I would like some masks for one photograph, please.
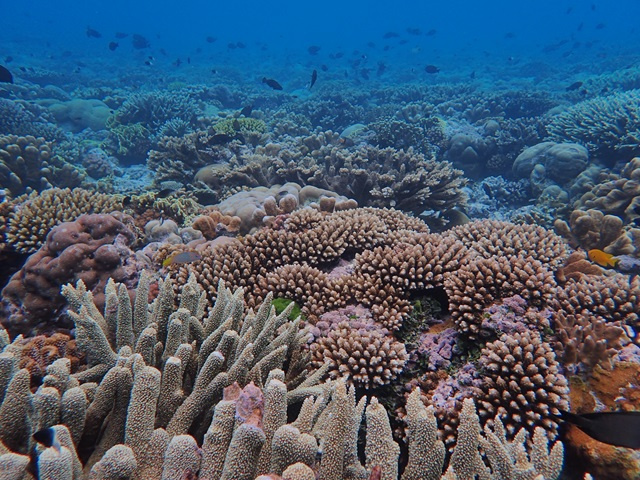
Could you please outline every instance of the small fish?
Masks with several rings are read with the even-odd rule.
[[[385,64],[382,62],[378,62],[378,67],[376,71],[376,74],[379,78],[385,72],[387,68]]]
[[[317,80],[318,76],[317,70],[314,69],[311,76],[311,81],[309,86],[309,90],[313,87]]]
[[[0,65],[0,83],[14,83],[13,75],[11,73],[6,67]],[[24,67],[21,67],[22,70],[25,71],[27,70],[22,68]]]
[[[242,49],[246,48],[246,45],[242,42],[238,41],[240,42],[236,42],[236,46],[237,48]]]
[[[205,40],[206,40],[207,43],[213,43],[218,39],[215,37],[211,36],[207,36]]]
[[[227,46],[228,49],[236,49],[236,44],[234,43],[228,43]]]
[[[320,68],[324,72],[328,71],[328,66],[326,64],[322,64]]]
[[[430,74],[434,74],[440,72],[440,68],[434,65],[428,65],[426,66],[425,67],[425,72],[429,73]]]
[[[108,46],[109,50],[114,51],[118,48],[119,44],[117,42],[111,41]]]
[[[565,91],[574,91],[579,89],[583,84],[583,82],[581,81],[577,81],[566,87]]]
[[[102,36],[102,34],[96,30],[90,27],[87,27],[86,32],[86,36],[90,38],[101,38]]]
[[[625,411],[613,412],[606,412],[582,414],[577,414],[561,411],[561,419],[577,427],[595,440],[612,445],[628,448],[640,449],[640,412],[629,412]]]
[[[595,26],[595,29],[600,30],[604,29],[606,25],[604,23],[600,23]]]
[[[262,83],[264,83],[270,87],[275,90],[283,90],[283,87],[275,80],[270,78],[264,77],[262,79]]]
[[[178,59],[175,59],[177,60],[173,62],[173,65],[177,67],[180,67],[181,63],[182,65],[182,61],[179,57]]]
[[[385,39],[389,39],[399,37],[399,34],[395,32],[391,31],[388,32],[383,35],[384,40]]]
[[[241,129],[241,125],[237,118],[235,119],[234,119],[232,124],[233,128],[235,131],[239,131]]]
[[[516,34],[512,32],[507,32],[504,36],[505,39],[512,39],[516,37]]]
[[[470,79],[472,79],[472,80],[476,78],[476,74],[475,70],[473,71],[472,71],[470,75]]]
[[[411,27],[405,29],[408,34],[418,36],[422,34],[422,32],[420,28],[409,28]]]
[[[132,198],[129,194],[122,199],[122,206],[125,207],[126,207],[131,204],[132,200]]]
[[[121,32],[117,32],[116,31],[115,36],[117,39],[122,39],[127,37],[130,35],[127,33]]]
[[[10,63],[14,60],[12,56],[7,56],[5,59],[5,61],[6,63]]]
[[[201,255],[196,252],[190,251],[183,251],[185,252],[175,253],[166,258],[162,263],[162,267],[166,267],[170,265],[179,264],[191,263],[202,259]]]
[[[187,63],[190,64],[191,64],[191,61],[190,57],[187,57]]]
[[[430,29],[427,33],[426,35],[428,36],[432,36],[436,35],[437,31],[436,29]]]
[[[251,104],[252,105],[248,105],[242,108],[239,114],[241,116],[250,117],[253,109],[253,105]]]
[[[611,267],[615,268],[619,262],[619,259],[614,256],[599,249],[592,249],[588,251],[588,258],[593,262],[603,267]]]
[[[220,133],[212,136],[207,143],[210,145],[220,145],[225,144],[230,142],[235,138],[225,133]]]
[[[61,445],[57,436],[55,428],[51,427],[47,427],[49,428],[42,429],[34,433],[32,437],[35,441],[41,444],[47,448],[53,447],[60,453],[61,449]]]
[[[315,45],[309,46],[307,50],[310,55],[317,55],[321,48],[322,47]]]
[[[174,191],[175,193],[175,189],[171,188],[166,188],[162,190],[156,193],[155,192],[155,197],[158,198],[166,198],[172,194]]]
[[[142,49],[149,48],[150,44],[147,38],[139,34],[133,34],[132,41],[132,45],[134,49]]]

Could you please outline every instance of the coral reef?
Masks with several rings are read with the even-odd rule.
[[[528,178],[535,169],[537,174],[561,185],[577,177],[588,165],[589,158],[587,149],[581,145],[573,143],[565,143],[543,142],[525,149],[515,160],[512,167],[513,174],[519,178]]]
[[[640,111],[638,107],[640,96],[640,90],[632,90],[625,92],[618,92],[605,96],[599,96],[579,103],[552,117],[547,127],[550,137],[557,141],[569,141],[586,145],[590,152],[599,158],[606,160],[628,156],[638,151],[638,132],[640,128]]]
[[[0,184],[14,196],[29,193],[33,190],[39,191],[54,186],[64,187],[69,186],[78,186],[83,180],[81,173],[71,165],[58,158],[54,157],[51,152],[51,144],[44,139],[31,136],[2,135],[0,139]]]
[[[122,209],[122,202],[115,197],[97,193],[78,188],[68,189],[51,188],[40,193],[33,192],[29,195],[20,196],[12,201],[12,207],[6,218],[6,226],[5,235],[7,245],[21,253],[32,253],[42,245],[47,235],[55,225],[65,222],[69,222],[84,214],[97,213],[108,213]]]
[[[64,302],[60,294],[60,287],[70,281],[83,280],[91,291],[95,292],[98,303],[102,306],[104,299],[101,293],[108,279],[112,277],[119,281],[131,283],[136,281],[140,265],[130,247],[137,240],[134,234],[119,218],[125,222],[129,222],[125,215],[89,214],[80,216],[73,222],[60,223],[51,230],[41,248],[29,257],[21,270],[14,275],[2,292],[3,297],[18,307],[21,314],[14,313],[5,323],[11,330],[26,332],[39,328],[38,322],[51,322],[55,313],[63,306]]]

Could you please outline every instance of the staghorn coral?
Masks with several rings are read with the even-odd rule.
[[[99,293],[111,276],[120,281],[131,283],[136,280],[140,266],[133,252],[129,247],[135,242],[136,237],[119,218],[126,222],[130,222],[124,215],[90,214],[81,216],[73,222],[65,222],[54,227],[48,235],[44,245],[28,258],[22,269],[12,276],[8,284],[2,291],[3,297],[15,305],[27,317],[17,316],[8,320],[8,325],[19,330],[27,331],[35,327],[38,322],[47,321],[63,306],[63,300],[59,292],[62,285],[69,281],[83,279],[90,289],[94,289],[98,301],[101,305],[103,300]]]
[[[568,108],[563,112],[552,117],[547,126],[547,130],[551,139],[558,141],[570,141],[586,145],[590,152],[602,158],[617,158],[637,151],[637,146],[640,141],[640,90],[631,90],[626,92],[617,92],[611,95],[598,97],[581,102]]]
[[[354,328],[347,322],[341,322],[329,331],[326,335],[315,339],[311,346],[311,350],[314,368],[319,368],[325,364],[329,365],[328,372],[331,378],[344,378],[358,387],[371,388],[388,384],[402,372],[408,358],[406,350],[403,344],[397,341],[380,328]]]
[[[6,222],[6,238],[7,244],[20,253],[31,253],[40,248],[51,229],[60,223],[73,221],[78,217],[84,214],[99,213],[108,213],[122,209],[122,202],[116,197],[89,191],[80,188],[68,189],[51,188],[40,193],[33,192],[14,199],[13,206]]]
[[[521,427],[532,433],[536,427],[541,427],[554,437],[558,427],[557,418],[559,411],[568,409],[568,384],[561,372],[551,345],[541,340],[539,332],[527,331],[502,336],[499,340],[489,343],[483,348],[479,363],[482,369],[484,381],[481,387],[485,394],[479,398],[479,415],[485,419],[500,418],[505,425],[506,432],[511,438]],[[495,424],[491,420],[488,425]]]

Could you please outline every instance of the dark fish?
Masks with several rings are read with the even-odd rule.
[[[314,69],[311,76],[311,81],[309,86],[309,90],[313,87],[317,80],[318,75],[317,70]]]
[[[108,46],[109,50],[114,51],[118,48],[119,44],[116,42],[112,42],[114,41],[110,42]]]
[[[117,32],[116,31],[115,36],[117,39],[122,39],[127,37],[130,35],[127,33],[121,32]]]
[[[426,35],[429,36],[434,36],[437,32],[437,30],[435,29],[430,29],[427,33]]]
[[[326,64],[322,64],[320,68],[324,72],[328,71],[328,66]]]
[[[391,31],[388,32],[383,35],[384,40],[385,39],[389,39],[399,37],[399,34],[395,32]]]
[[[126,207],[131,204],[132,198],[129,194],[122,199],[122,206],[125,207]]]
[[[371,41],[367,43],[367,47],[372,48],[376,48],[376,46],[374,42]]]
[[[57,437],[55,428],[49,427],[38,431],[33,434],[32,437],[35,441],[41,444],[47,448],[53,447],[60,452],[61,446]]]
[[[487,183],[483,183],[481,184],[484,191],[489,197],[493,197],[493,193],[491,188]]]
[[[565,91],[574,91],[579,89],[583,84],[583,82],[581,81],[577,81],[566,87]]]
[[[598,441],[616,446],[636,449],[640,449],[640,412],[628,412],[624,411],[614,412],[606,412],[582,414],[578,414],[562,411],[561,416],[562,419],[574,425],[591,437]]]
[[[409,34],[417,36],[422,34],[422,32],[420,28],[412,28],[408,27],[410,28],[406,28],[406,32]]]
[[[233,128],[235,131],[239,131],[241,129],[241,125],[237,118],[235,119],[234,119],[232,124]]]
[[[307,50],[310,55],[317,55],[321,47],[316,45],[309,46]]]
[[[234,43],[228,43],[227,48],[230,49],[236,49],[236,44]]]
[[[246,45],[242,42],[236,42],[236,47],[240,49],[242,49],[246,48]]]
[[[235,138],[227,134],[221,133],[213,135],[207,143],[210,145],[219,145],[231,142],[231,141]]]
[[[177,59],[175,59],[177,60],[173,62],[173,65],[177,67],[181,67],[180,66],[182,63],[181,59],[179,58]]]
[[[512,39],[516,37],[515,33],[511,32],[509,32],[504,35],[505,40],[506,39]]]
[[[387,68],[385,64],[383,62],[379,62],[378,65],[377,72],[376,70],[376,75],[379,77],[385,72]]]
[[[132,45],[134,49],[142,49],[149,48],[150,46],[148,39],[143,36],[139,34],[133,34],[132,41]]]
[[[156,193],[155,192],[155,197],[158,198],[165,198],[169,196],[174,192],[175,192],[175,189],[171,188],[166,188],[162,190]]]
[[[470,79],[472,79],[472,80],[476,78],[476,73],[474,69],[470,75]]]
[[[569,6],[566,11],[565,14],[571,14],[573,10],[573,6]]]
[[[239,115],[241,116],[250,117],[253,109],[253,105],[248,105],[244,107],[243,107],[240,112]]]
[[[207,35],[206,39],[205,39],[207,43],[214,43],[217,39],[216,37],[208,36]]]
[[[13,61],[13,57],[12,56],[8,56],[5,58],[5,62],[7,63],[11,63]]]
[[[590,6],[591,10],[594,11],[596,10],[596,5],[592,3]]]
[[[0,65],[0,83],[14,83],[13,76],[9,70],[5,67]],[[22,70],[25,67],[21,67]],[[23,70],[26,71],[26,69]]]
[[[275,80],[270,78],[264,77],[262,79],[262,83],[266,84],[270,87],[275,90],[283,90],[283,87]]]
[[[425,67],[425,72],[429,73],[430,74],[434,74],[440,72],[440,68],[434,65],[428,65],[426,66]]]
[[[167,53],[165,49],[163,48],[162,48],[159,50],[160,52],[163,56],[167,56]]]
[[[190,251],[186,251],[175,254],[173,254],[168,257],[162,262],[162,266],[166,267],[173,264],[178,264],[191,263],[199,260],[202,258],[201,255],[196,252]]]
[[[599,30],[604,29],[606,25],[604,23],[600,23],[595,26],[595,29]]]
[[[87,37],[92,38],[101,38],[102,36],[102,34],[96,30],[91,28],[92,27],[87,27],[86,32]]]
[[[364,68],[360,70],[360,74],[364,80],[369,80],[370,76],[369,75],[370,69],[366,68]]]
[[[190,64],[191,64],[191,61],[190,57],[187,57],[187,63]]]
[[[581,31],[583,29],[584,25],[584,23],[582,22],[578,25],[577,30],[577,31]]]

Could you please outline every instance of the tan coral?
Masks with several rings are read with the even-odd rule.
[[[505,334],[498,340],[487,344],[483,350],[479,362],[483,372],[484,381],[482,387],[484,393],[478,400],[478,408],[481,418],[489,419],[500,415],[509,435],[513,435],[521,428],[526,428],[531,434],[537,426],[541,427],[551,434],[555,434],[558,427],[557,417],[559,410],[567,410],[569,391],[565,377],[561,374],[553,349],[548,343],[542,341],[538,333],[529,331],[522,333]]]
[[[61,223],[73,221],[82,214],[95,213],[108,213],[122,209],[122,202],[116,197],[89,191],[80,188],[70,189],[51,188],[41,193],[34,193],[15,198],[13,210],[8,217],[6,236],[7,243],[20,253],[30,253],[38,249],[43,243],[46,236],[53,227]]]
[[[401,373],[408,358],[404,345],[375,328],[369,329],[353,329],[348,322],[341,322],[324,337],[318,338],[311,346],[313,364],[317,369],[325,363],[329,364],[329,375],[333,378],[343,377],[358,387],[373,388],[390,383],[397,375]]]
[[[571,213],[568,223],[559,219],[554,223],[555,230],[566,239],[575,248],[581,247],[585,250],[600,249],[615,255],[634,253],[635,249],[629,229],[623,228],[623,220],[618,216],[606,214],[593,208],[585,211],[577,209]]]

